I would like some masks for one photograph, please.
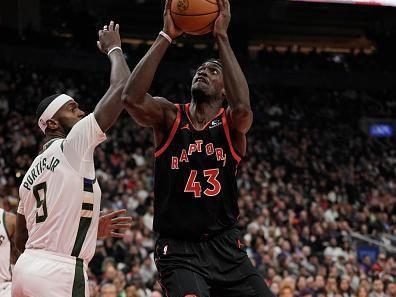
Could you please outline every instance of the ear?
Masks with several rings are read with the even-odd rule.
[[[59,123],[58,121],[54,119],[51,119],[47,121],[47,127],[52,130],[57,130],[59,127]]]

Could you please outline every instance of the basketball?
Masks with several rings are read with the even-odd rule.
[[[186,33],[193,35],[202,35],[211,32],[213,29],[214,23],[219,13],[219,9],[216,0],[172,0],[171,7],[171,15],[174,21],[175,25],[181,29]]]

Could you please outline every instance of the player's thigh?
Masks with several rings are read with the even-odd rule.
[[[6,282],[4,283],[0,283],[0,297],[11,297],[11,282]]]
[[[164,275],[162,275],[160,279],[160,283],[167,297],[209,297],[209,287],[204,278],[200,275],[191,271],[184,269],[176,269]]]
[[[225,297],[223,296],[232,297],[272,297],[274,296],[270,290],[262,277],[258,274],[253,274],[241,280],[240,281],[228,284],[225,286],[220,286],[212,290],[211,297]]]
[[[72,296],[73,285],[75,273],[73,265],[53,261],[41,258],[35,258],[30,255],[22,254],[15,265],[13,276],[12,289],[12,296],[15,297],[54,297],[52,296],[63,297]],[[87,297],[87,291],[85,293]]]

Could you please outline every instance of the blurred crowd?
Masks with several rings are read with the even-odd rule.
[[[255,122],[248,136],[248,152],[238,172],[240,216],[239,224],[243,230],[246,250],[253,264],[257,267],[270,288],[277,296],[384,297],[396,296],[396,144],[395,139],[381,139],[368,137],[359,127],[360,117],[392,117],[396,112],[396,99],[392,91],[324,90],[307,90],[294,88],[272,89],[262,85],[252,85],[250,89]],[[124,113],[108,134],[108,140],[95,151],[96,174],[102,189],[102,210],[127,208],[135,223],[123,239],[98,240],[96,252],[89,266],[89,284],[92,297],[160,297],[165,295],[157,281],[158,277],[152,255],[156,235],[152,232],[153,214],[153,139],[151,129],[143,129],[134,122]],[[36,69],[25,65],[5,64],[0,66],[0,206],[15,212],[18,201],[18,186],[38,150],[42,137],[34,119],[34,112],[38,102],[43,98],[54,93],[64,92],[75,98],[86,112],[91,111],[108,86],[107,75]],[[181,82],[163,83],[159,80],[155,84],[151,92],[180,102],[181,98],[189,98],[189,85]]]

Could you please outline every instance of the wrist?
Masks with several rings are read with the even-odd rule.
[[[109,58],[111,54],[117,51],[120,51],[118,52],[123,53],[122,50],[123,49],[119,46],[115,46],[111,48],[107,53],[107,54]]]
[[[173,38],[164,30],[161,30],[159,33],[159,35],[163,37],[165,39],[171,44],[173,42]]]
[[[218,40],[228,40],[228,35],[227,31],[218,31],[220,32],[215,32],[215,38]]]

